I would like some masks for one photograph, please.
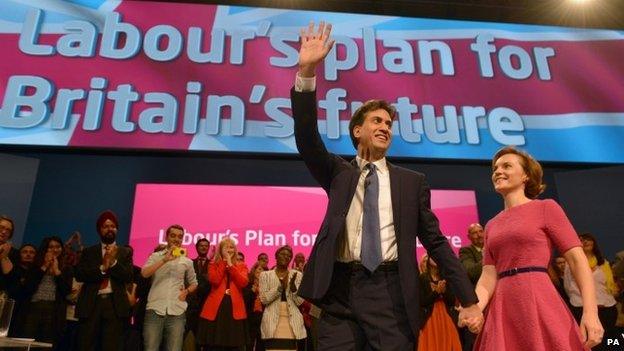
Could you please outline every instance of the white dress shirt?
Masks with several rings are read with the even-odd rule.
[[[357,156],[356,161],[361,171],[355,193],[350,205],[346,218],[345,234],[343,242],[338,254],[338,260],[343,262],[360,261],[363,217],[363,205],[365,189],[364,185],[366,176],[370,171],[364,168],[369,162]],[[398,259],[396,237],[394,228],[389,171],[386,163],[386,159],[383,158],[372,163],[377,167],[377,173],[379,181],[379,197],[378,201],[381,250],[383,261],[393,261]]]

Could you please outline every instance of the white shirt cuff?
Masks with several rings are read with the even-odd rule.
[[[295,87],[295,91],[298,92],[310,92],[315,90],[316,88],[316,77],[301,77],[298,72],[296,76]]]

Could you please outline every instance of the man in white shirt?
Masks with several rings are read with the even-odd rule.
[[[185,313],[187,306],[186,298],[189,293],[194,293],[198,284],[192,260],[187,257],[181,246],[185,230],[179,225],[171,225],[166,232],[167,249],[152,253],[140,272],[144,278],[152,278],[152,285],[149,292],[146,309],[145,321],[143,330],[145,351],[159,351],[163,336],[165,340],[167,351],[179,351],[182,347],[186,320]]]

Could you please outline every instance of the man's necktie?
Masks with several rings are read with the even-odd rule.
[[[110,278],[106,277],[104,278],[103,278],[100,284],[99,290],[102,290],[108,287],[109,283],[109,279]],[[109,246],[110,245],[105,245],[105,249],[104,253],[106,254],[108,250]]]
[[[366,176],[364,184],[363,219],[361,245],[361,259],[362,265],[372,272],[382,263],[380,232],[379,210],[378,206],[379,192],[379,181],[375,165],[370,163],[364,167],[369,169],[369,173]]]
[[[204,273],[205,271],[205,259],[203,258],[199,258],[199,269],[200,273]]]

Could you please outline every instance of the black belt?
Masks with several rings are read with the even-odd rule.
[[[548,272],[547,268],[543,267],[534,266],[530,266],[528,267],[514,268],[498,273],[498,279],[502,278],[516,275],[521,273],[534,272],[543,272],[547,273]]]
[[[336,266],[340,269],[353,271],[368,270],[365,266],[363,266],[361,262],[357,261],[353,261],[349,262],[336,262]],[[377,267],[376,271],[398,271],[398,261],[384,261]]]

